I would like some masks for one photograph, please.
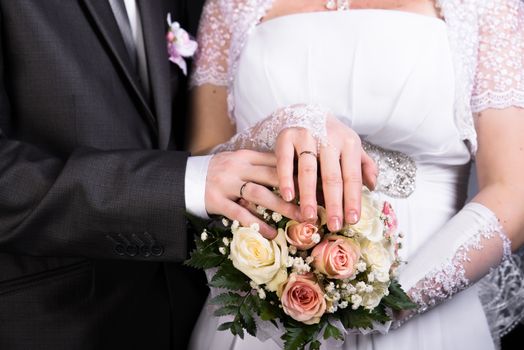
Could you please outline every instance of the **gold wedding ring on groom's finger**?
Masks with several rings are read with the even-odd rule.
[[[306,150],[307,151],[304,151],[300,152],[299,157],[301,157],[303,155],[310,155],[316,158],[317,158],[317,154],[315,152]]]
[[[243,197],[244,191],[246,187],[249,182],[244,182],[240,188],[239,192],[239,196],[241,199],[245,199]]]

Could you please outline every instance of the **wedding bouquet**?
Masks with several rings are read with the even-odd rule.
[[[400,263],[398,252],[401,236],[397,231],[397,220],[391,205],[366,189],[362,193],[361,220],[356,224],[347,226],[337,232],[330,232],[326,226],[325,209],[319,206],[317,223],[296,222],[261,207],[257,207],[258,214],[267,222],[275,227],[278,233],[275,239],[269,240],[260,235],[258,225],[244,227],[225,218],[209,222],[199,229],[196,239],[196,247],[186,264],[193,267],[208,270],[212,276],[209,284],[215,295],[210,302],[216,306],[215,316],[228,316],[229,320],[219,326],[219,330],[228,330],[243,338],[245,330],[253,336],[257,336],[257,327],[266,329],[270,321],[274,329],[272,335],[278,334],[283,340],[285,349],[319,349],[322,339],[343,340],[348,331],[364,333],[381,328],[387,330],[393,311],[399,311],[415,307],[394,278],[395,272]]]

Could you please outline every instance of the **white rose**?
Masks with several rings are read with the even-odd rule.
[[[375,242],[383,240],[384,226],[383,222],[381,219],[381,211],[382,207],[381,203],[374,198],[370,191],[365,188],[362,190],[361,209],[361,216],[359,221],[354,225],[348,225],[345,229],[351,233],[358,233],[362,237]]]
[[[365,240],[361,244],[361,253],[368,266],[372,270],[374,278],[380,282],[389,282],[389,272],[393,263],[395,258],[391,251],[385,248],[382,243],[378,243]]]
[[[288,255],[288,250],[284,230],[279,229],[277,236],[274,240],[268,240],[261,235],[255,227],[237,227],[233,232],[233,238],[230,244],[230,257],[235,267],[242,272],[259,285],[266,284],[269,291],[276,291],[279,285],[287,280],[287,271],[286,267]]]

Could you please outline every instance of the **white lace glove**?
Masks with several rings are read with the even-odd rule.
[[[237,134],[229,141],[214,148],[211,153],[216,153],[241,149],[247,149],[264,152],[273,151],[276,143],[277,138],[281,131],[288,128],[306,128],[319,143],[324,143],[327,137],[326,118],[330,113],[328,110],[317,105],[298,104],[282,108],[274,112],[268,117],[259,122],[252,127]]]
[[[426,244],[408,262],[404,269],[400,272],[399,281],[402,286],[419,307],[416,311],[399,314],[396,327],[417,313],[422,313],[443,302],[481,279],[498,266],[511,260],[511,243],[494,213],[486,207],[477,203],[469,203],[458,213]]]

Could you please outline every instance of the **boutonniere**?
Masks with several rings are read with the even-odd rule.
[[[186,30],[183,29],[178,22],[172,22],[170,12],[167,16],[167,21],[169,28],[167,35],[167,44],[169,60],[180,67],[184,74],[187,75],[187,64],[185,59],[193,56],[198,46],[196,41],[192,40]]]

